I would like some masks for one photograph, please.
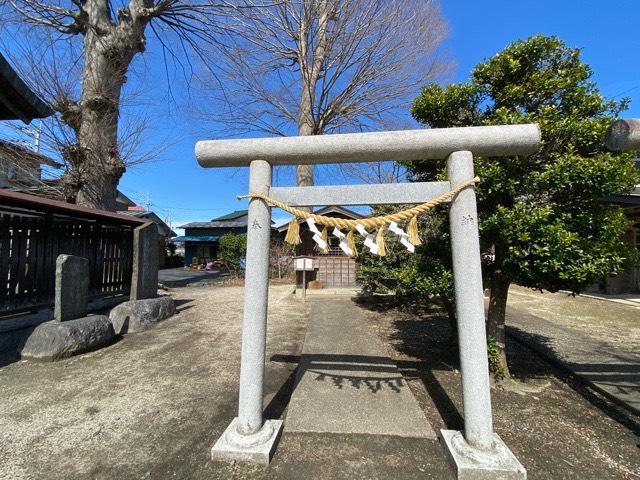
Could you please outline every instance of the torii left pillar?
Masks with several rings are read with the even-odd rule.
[[[248,209],[248,220],[244,307],[238,416],[233,420],[212,448],[212,458],[264,464],[268,464],[282,430],[282,420],[263,420],[263,395],[268,297],[269,251],[271,220],[271,209],[263,200],[251,198]],[[272,167],[267,161],[255,160],[250,163],[249,182],[249,192],[268,195],[271,184]]]

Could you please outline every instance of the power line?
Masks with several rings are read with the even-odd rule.
[[[639,88],[640,88],[640,84],[639,84],[622,92],[617,94],[610,98],[616,98],[620,96],[630,92]]]
[[[202,212],[211,211],[229,211],[233,207],[226,207],[198,208],[177,206],[157,204],[151,202],[151,198],[149,193],[144,194],[144,193],[128,189],[120,188],[120,190],[124,190],[127,196],[131,197],[139,204],[148,205],[158,209],[167,210],[204,211]]]
[[[177,210],[198,211],[227,211],[231,209],[233,207],[222,208],[218,207],[214,208],[201,208],[181,207],[171,206],[154,204],[155,207],[159,207],[165,209]]]

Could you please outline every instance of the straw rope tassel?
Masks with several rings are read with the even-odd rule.
[[[386,252],[384,236],[385,227],[381,225],[378,229],[376,237],[376,244],[378,248],[378,250],[377,254],[380,256],[385,256]]]
[[[321,249],[321,251],[323,254],[327,254],[329,251],[328,247],[329,243],[328,238],[328,228],[326,225],[321,232],[321,237],[327,245],[327,248]]]
[[[290,222],[288,226],[287,233],[285,238],[285,242],[295,246],[301,243],[300,233],[300,229],[298,219],[294,217]]]
[[[419,238],[417,218],[417,215],[412,217],[407,226],[407,233],[409,237],[409,242],[415,246],[421,245],[422,243],[421,239]]]
[[[353,230],[349,230],[346,237],[347,241],[347,245],[352,251],[352,257],[356,257],[358,256],[356,247],[354,239],[354,234]]]

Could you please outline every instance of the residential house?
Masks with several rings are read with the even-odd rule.
[[[125,215],[133,216],[140,219],[155,223],[157,227],[158,235],[159,266],[161,267],[165,266],[166,260],[166,247],[171,238],[175,237],[176,234],[158,215],[151,211],[147,211],[144,207],[139,206],[135,205],[128,205],[125,210],[118,210],[118,213]],[[119,192],[118,199],[123,200],[128,198]],[[117,202],[117,208],[121,208],[121,204]]]
[[[620,195],[609,197],[605,200],[610,203],[614,203],[622,207],[627,217],[630,221],[630,225],[625,235],[625,239],[640,252],[640,185],[636,185],[634,192],[624,195]],[[614,276],[607,277],[597,288],[609,294],[632,293],[640,293],[640,261],[622,273]],[[640,174],[640,159],[636,159],[636,166]]]
[[[329,249],[327,253],[322,253],[312,238],[313,234],[304,220],[299,220],[301,242],[295,249],[296,256],[312,256],[314,263],[314,271],[306,274],[307,282],[317,280],[323,288],[352,287],[356,285],[356,273],[357,265],[354,259],[343,252],[339,247],[339,239],[332,235],[328,236]],[[328,206],[315,211],[314,214],[356,220],[364,217],[349,209],[338,206]],[[286,234],[288,222],[276,229],[278,233],[283,239]],[[297,287],[302,287],[302,274],[298,272],[296,278]]]
[[[222,216],[215,218],[208,222],[194,222],[183,225],[180,228],[185,230],[184,235],[171,239],[176,243],[183,243],[185,252],[185,267],[195,263],[202,263],[217,259],[219,244],[219,238],[226,233],[246,233],[248,222],[248,210],[238,210]]]
[[[27,193],[36,193],[44,189],[51,187],[48,181],[42,178],[42,166],[47,166],[58,170],[63,165],[46,156],[19,145],[4,140],[0,140],[0,188],[6,188]]]
[[[33,119],[44,118],[52,114],[52,109],[34,93],[0,53],[0,120],[20,120],[26,124],[30,123]],[[42,186],[41,175],[42,165],[60,168],[60,164],[47,157],[22,146],[0,139],[0,188],[8,188],[24,191],[34,187]]]

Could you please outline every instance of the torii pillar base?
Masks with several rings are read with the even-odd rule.
[[[457,480],[526,480],[526,470],[496,433],[493,434],[493,444],[490,450],[477,449],[467,443],[462,432],[451,430],[440,430],[440,439],[450,463],[456,471]]]
[[[238,432],[239,422],[237,416],[229,425],[225,431],[212,448],[211,453],[212,460],[244,463],[262,465],[268,465],[279,440],[282,431],[283,423],[281,420],[266,420],[262,428],[254,434],[248,435],[244,435]]]

